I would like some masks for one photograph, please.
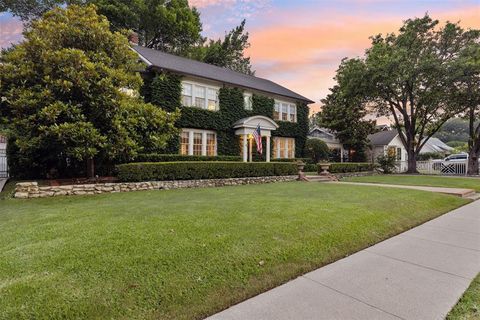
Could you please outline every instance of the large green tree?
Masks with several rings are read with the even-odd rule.
[[[366,52],[366,56],[358,61],[364,64],[364,73],[354,73],[346,83],[357,83],[360,77],[367,82],[364,91],[359,93],[364,105],[374,108],[377,113],[392,116],[401,139],[408,153],[408,172],[412,173],[416,172],[416,158],[427,141],[446,121],[464,110],[466,106],[458,104],[456,100],[452,98],[452,93],[457,89],[455,84],[457,75],[452,72],[452,67],[458,62],[459,56],[465,46],[478,38],[478,33],[474,31],[464,31],[458,24],[447,23],[442,27],[438,26],[438,21],[432,19],[427,15],[423,17],[405,21],[397,34],[378,35],[372,38],[372,45]],[[344,85],[343,89],[354,87]]]
[[[250,63],[250,58],[244,55],[245,49],[249,47],[248,35],[245,31],[245,21],[225,35],[224,39],[206,41],[201,35],[202,25],[199,12],[195,7],[190,7],[187,0],[28,0],[22,1],[0,0],[0,12],[8,10],[25,21],[32,21],[48,10],[62,5],[79,4],[95,4],[98,12],[108,18],[112,31],[131,30],[138,33],[140,44],[152,48],[179,55],[188,57],[219,66],[228,68],[247,74],[253,74]]]
[[[0,60],[0,115],[8,120],[9,146],[9,157],[14,174],[28,176],[44,176],[67,173],[83,163],[88,163],[87,170],[93,176],[93,160],[114,161],[128,159],[143,151],[156,151],[162,148],[175,132],[174,124],[177,114],[166,112],[150,104],[145,104],[136,94],[141,84],[141,78],[135,71],[138,67],[136,54],[130,49],[126,37],[118,32],[112,33],[105,17],[97,14],[94,6],[80,6],[72,5],[65,9],[56,8],[48,12],[40,19],[34,21],[24,34],[25,41],[2,53]]]
[[[204,45],[205,51],[204,56],[200,59],[207,63],[231,69],[243,73],[253,75],[253,73],[249,57],[245,57],[244,54],[245,50],[251,45],[248,40],[249,34],[245,30],[245,20],[243,20],[240,25],[236,27],[226,34],[223,40],[219,39],[215,41],[211,40],[205,47]]]
[[[349,152],[350,158],[363,161],[362,157],[367,146],[367,136],[375,131],[375,123],[364,119],[367,113],[365,106],[366,99],[363,95],[367,81],[365,77],[365,65],[361,60],[357,59],[345,60],[342,61],[335,78],[337,85],[330,89],[330,93],[322,102],[322,111],[318,114],[317,119],[319,125],[330,129],[336,132],[337,137],[341,143],[345,145]],[[355,153],[351,152],[355,149]]]
[[[480,139],[480,31],[470,31],[477,34],[471,38],[475,40],[464,47],[460,54],[458,59],[452,67],[451,73],[454,74],[455,84],[451,99],[457,103],[461,107],[465,108],[464,118],[468,121],[468,149],[469,153],[468,168],[468,175],[479,175]]]

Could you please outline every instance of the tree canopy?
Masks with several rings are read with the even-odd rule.
[[[225,35],[224,39],[212,40],[207,41],[201,34],[202,30],[202,24],[198,10],[194,7],[190,7],[187,0],[30,0],[22,1],[0,0],[0,11],[9,11],[24,21],[31,21],[37,18],[50,9],[63,5],[80,4],[92,4],[96,5],[98,13],[107,17],[112,31],[132,30],[138,33],[140,44],[155,49],[187,57],[248,74],[253,74],[250,63],[250,58],[244,55],[245,49],[249,48],[248,35],[245,31],[245,21]]]
[[[244,52],[250,45],[248,41],[249,34],[245,30],[245,20],[243,20],[240,25],[236,27],[225,35],[224,39],[212,40],[205,46],[205,55],[201,60],[204,62],[222,67],[224,67],[243,73],[251,75],[255,73],[251,69],[250,58],[244,56]]]
[[[416,157],[426,142],[446,121],[466,109],[464,105],[457,102],[454,94],[457,89],[456,82],[459,76],[456,72],[462,51],[466,47],[473,42],[478,41],[478,31],[474,30],[465,31],[458,24],[448,22],[442,27],[438,27],[438,22],[425,15],[424,17],[406,20],[397,34],[379,35],[372,37],[372,46],[366,50],[365,58],[353,59],[364,67],[358,68],[359,72],[352,73],[339,85],[341,90],[360,99],[365,108],[373,108],[377,113],[388,115],[394,118],[395,126],[400,133],[400,137],[408,153],[408,172],[416,172]],[[356,86],[363,78],[364,83],[360,92]]]
[[[452,72],[456,72],[455,81],[455,90],[452,91],[452,100],[465,109],[463,116],[467,121],[468,125],[468,149],[469,153],[468,174],[475,175],[479,175],[480,139],[480,35],[480,31],[476,31],[476,37],[472,38],[476,40],[467,44],[461,52],[457,61],[454,66]]]
[[[374,132],[375,126],[374,121],[364,120],[367,113],[365,106],[366,99],[363,95],[367,81],[365,77],[365,65],[360,59],[344,59],[337,71],[336,77],[337,85],[330,89],[330,93],[326,98],[322,100],[322,111],[318,114],[317,119],[319,125],[330,129],[336,132],[336,136],[347,149],[356,150],[354,159],[363,161],[364,152],[368,142],[366,137]]]
[[[137,72],[137,56],[129,47],[126,37],[118,32],[112,33],[105,17],[96,14],[94,6],[82,6],[70,5],[66,9],[56,8],[48,12],[40,19],[34,21],[24,34],[25,41],[4,52],[0,58],[0,115],[8,119],[9,157],[13,173],[34,176],[54,175],[60,171],[75,171],[75,167],[90,159],[111,160],[129,159],[137,153],[157,151],[162,148],[175,132],[174,124],[177,114],[166,112],[150,104],[144,103],[135,93],[139,90],[141,79]]]

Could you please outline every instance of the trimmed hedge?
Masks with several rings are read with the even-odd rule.
[[[252,163],[238,162],[209,162],[205,161],[201,162],[188,162],[148,162],[121,164],[116,166],[117,172],[117,176],[120,181],[128,182],[143,181],[182,180],[209,179],[234,178],[270,176],[276,176],[293,175],[297,174],[297,166],[293,163],[281,163],[277,162],[263,163],[256,162]]]
[[[307,164],[314,164],[312,159],[310,158],[282,158],[280,159],[275,159],[275,162],[296,162],[301,161]]]
[[[133,162],[165,162],[192,161],[190,162],[199,161],[241,161],[241,156],[195,156],[175,154],[160,154],[152,153],[150,154],[140,154],[135,158]]]
[[[375,169],[375,164],[371,163],[355,163],[350,162],[346,163],[331,163],[329,170],[329,172],[333,173],[337,173],[358,172],[371,171]],[[317,165],[317,171],[321,173],[321,169],[319,165]]]

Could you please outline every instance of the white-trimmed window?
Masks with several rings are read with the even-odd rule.
[[[244,98],[244,106],[245,110],[252,110],[253,108],[253,101],[252,94],[250,93],[245,92],[243,96]]]
[[[273,139],[273,158],[294,158],[295,156],[295,138],[275,137]]]
[[[273,119],[276,120],[282,121],[297,122],[297,109],[295,104],[286,102],[279,101],[275,101]]]
[[[208,156],[215,156],[217,153],[217,141],[216,134],[214,131],[195,129],[182,129],[180,137],[180,154],[185,155]]]
[[[218,100],[218,96],[219,88],[186,81],[182,81],[182,106],[195,107],[202,109],[205,109],[213,111],[217,111],[219,105]]]
[[[193,92],[192,88],[194,86],[191,84],[186,83],[182,83],[182,105],[187,106],[192,106],[192,102]]]
[[[275,120],[279,120],[280,118],[280,103],[276,101],[275,100],[274,109],[273,119]]]

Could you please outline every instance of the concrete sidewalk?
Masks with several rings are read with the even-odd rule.
[[[480,269],[480,200],[450,212],[440,217],[343,259],[304,275],[283,285],[252,298],[208,318],[212,320],[225,319],[366,319],[443,319],[456,303]]]
[[[440,193],[457,196],[465,198],[473,197],[476,193],[474,189],[458,188],[441,187],[419,186],[408,185],[392,184],[373,183],[357,182],[345,182],[341,181],[339,182],[330,182],[328,183],[347,184],[353,185],[372,186],[376,186],[392,188],[397,188],[417,190],[432,192]]]

